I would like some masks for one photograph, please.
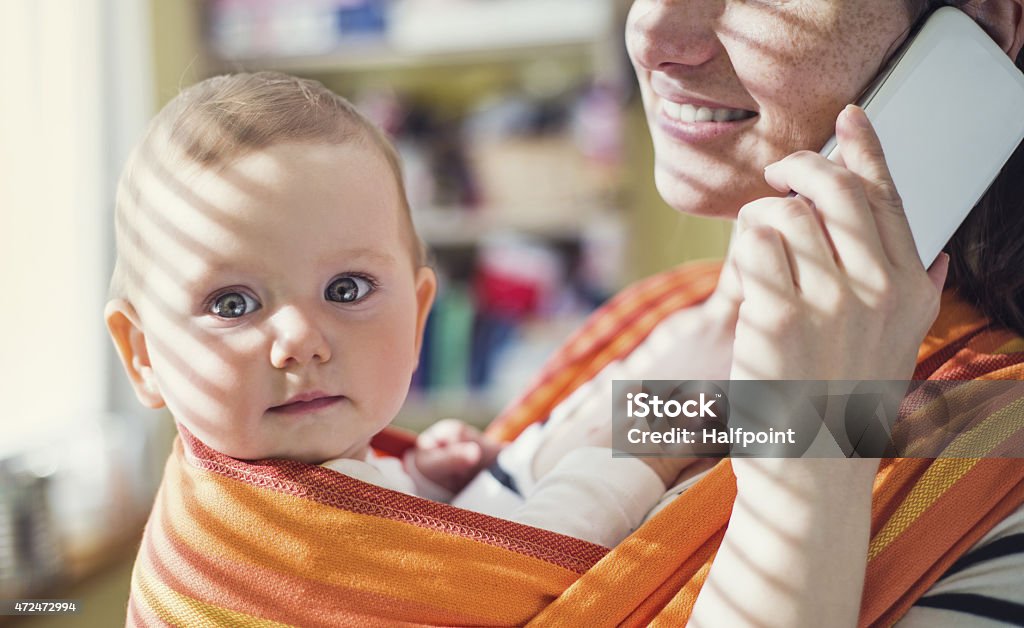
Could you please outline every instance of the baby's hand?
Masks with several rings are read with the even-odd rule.
[[[429,427],[418,437],[412,456],[412,462],[422,476],[452,492],[459,492],[480,471],[492,464],[502,448],[502,444],[482,434],[479,430],[456,419],[444,419]]]

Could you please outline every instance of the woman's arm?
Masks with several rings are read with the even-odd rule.
[[[865,572],[870,522],[871,488],[879,461],[870,459],[734,459],[733,466],[737,479],[737,496],[728,529],[690,620],[690,626],[746,625],[787,627],[856,626]]]
[[[920,262],[876,135],[861,110],[851,106],[838,117],[837,136],[845,163],[839,165],[809,151],[794,154],[766,169],[766,180],[781,193],[796,191],[798,197],[760,199],[742,208],[732,252],[742,300],[739,304],[731,379],[788,380],[903,380],[911,378],[919,345],[935,317],[948,260],[940,260],[927,273]],[[734,459],[738,495],[723,543],[694,609],[690,625],[856,626],[862,593],[870,528],[871,489],[879,461],[838,459]]]

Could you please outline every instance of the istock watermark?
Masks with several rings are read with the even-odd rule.
[[[618,380],[613,382],[613,447],[617,455],[646,456],[818,457],[1024,457],[1024,381],[728,381]]]
[[[704,393],[700,393],[699,399],[687,399],[683,401],[672,399],[664,401],[656,395],[651,395],[645,392],[636,394],[627,392],[627,416],[634,418],[645,418],[649,416],[675,418],[681,415],[690,418],[717,418],[713,406],[716,401],[722,397],[718,394],[716,399],[707,399]]]

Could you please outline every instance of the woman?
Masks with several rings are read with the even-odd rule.
[[[655,151],[655,178],[660,195],[677,211],[738,221],[721,281],[708,299],[664,319],[651,334],[672,337],[673,355],[658,357],[655,342],[646,342],[618,360],[647,364],[631,379],[912,379],[922,340],[937,316],[944,282],[996,324],[1024,334],[1024,250],[1019,243],[1024,231],[1024,154],[1021,149],[931,269],[922,268],[878,141],[860,109],[848,107],[906,36],[915,20],[940,4],[961,5],[1021,67],[1024,38],[1024,5],[1018,0],[991,0],[970,3],[905,0],[750,2],[635,0],[629,15],[625,41],[639,81]],[[878,471],[878,460],[736,460],[732,461],[738,494],[723,542],[690,618],[695,625],[854,625],[860,612],[871,521],[872,484]],[[907,625],[955,625],[974,614],[1004,620],[1024,616],[1024,584],[1005,590],[1003,580],[1024,562],[1019,553],[962,573],[952,587],[943,581],[903,619]],[[579,440],[551,438],[536,454],[534,472],[540,475]],[[1024,539],[1024,511],[1019,510],[1000,525],[993,539]],[[829,162],[814,151],[836,132],[846,167]],[[781,197],[792,190],[802,198]]]

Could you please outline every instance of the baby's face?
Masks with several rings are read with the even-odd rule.
[[[206,171],[180,185],[164,183],[158,201],[170,209],[158,215],[141,209],[137,226],[146,251],[144,286],[133,301],[148,352],[150,384],[178,421],[208,445],[225,454],[244,459],[282,457],[315,463],[334,457],[358,457],[364,454],[369,439],[392,420],[404,401],[416,363],[423,326],[434,292],[434,273],[415,264],[393,174],[376,149],[358,145],[281,144],[244,157],[220,172]]]

